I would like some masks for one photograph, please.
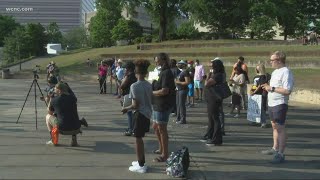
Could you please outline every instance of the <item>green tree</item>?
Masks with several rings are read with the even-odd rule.
[[[130,42],[132,42],[135,38],[140,37],[142,36],[143,30],[139,23],[133,20],[126,20],[123,18],[121,18],[118,22],[118,23],[112,30],[112,39],[116,41],[119,40],[127,40]]]
[[[244,29],[249,22],[249,10],[251,6],[252,1],[248,0],[214,0],[216,1],[210,0],[187,0],[183,6],[185,10],[186,8],[191,13],[191,17],[197,21],[203,26],[210,28],[212,32],[216,33],[219,38],[224,38],[228,34],[230,34],[230,32],[234,32],[239,29]]]
[[[26,58],[30,56],[30,48],[29,44],[30,40],[27,35],[24,27],[22,26],[20,26],[12,32],[9,36],[5,38],[4,42],[4,46],[3,53],[5,64],[12,63],[20,59]]]
[[[193,21],[188,21],[183,23],[177,28],[176,32],[179,38],[188,39],[194,39],[198,37],[199,33],[199,31],[195,28],[194,23]]]
[[[129,7],[130,12],[134,12],[133,7],[138,6],[140,5],[144,7],[152,18],[156,25],[159,29],[159,41],[165,41],[167,38],[167,34],[170,23],[174,21],[176,17],[178,17],[182,12],[180,11],[183,4],[185,0],[122,0],[122,4],[126,5],[125,6],[125,7]]]
[[[62,41],[62,34],[60,30],[59,31],[59,27],[56,22],[51,22],[46,29],[48,40],[49,43],[61,43]]]
[[[78,27],[80,28],[75,28],[71,30],[63,35],[63,41],[62,45],[63,47],[67,47],[70,49],[76,49],[89,46],[88,45],[88,38],[86,30],[84,27]]]
[[[14,18],[10,16],[4,16],[0,14],[0,47],[4,45],[4,41],[5,37],[9,36],[13,30],[15,30],[19,25],[19,24],[15,22]]]
[[[264,0],[257,3],[254,3],[250,10],[251,16],[251,20],[248,26],[252,39],[255,35],[258,39],[264,39],[268,40],[273,38],[276,34],[276,32],[273,28],[277,25],[276,12],[277,11],[276,6],[274,3],[268,0]]]
[[[90,34],[91,40],[93,47],[101,47],[110,46],[114,44],[114,42],[112,39],[111,31],[116,25],[118,21],[121,17],[122,6],[121,5],[121,1],[115,0],[97,0],[97,12],[96,16],[92,18],[89,27]]]
[[[45,47],[48,41],[47,40],[47,36],[45,33],[45,29],[39,22],[38,24],[32,23],[28,23],[25,28],[26,30],[26,34],[28,38],[29,42],[30,51],[31,55],[36,56],[44,55],[46,52],[46,51]]]

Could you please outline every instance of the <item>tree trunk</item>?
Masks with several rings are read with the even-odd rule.
[[[167,15],[166,17],[167,6],[166,1],[161,5],[160,10],[160,19],[159,40],[161,42],[166,40],[167,23]]]

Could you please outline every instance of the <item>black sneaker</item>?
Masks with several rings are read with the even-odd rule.
[[[127,136],[132,136],[132,131],[130,131],[128,130],[124,132],[124,135]]]
[[[221,146],[222,144],[223,143],[218,144],[213,142],[214,141],[208,140],[207,139],[206,145],[209,146]]]
[[[205,143],[205,141],[206,143],[208,139],[205,137],[204,137],[200,139],[200,141]]]
[[[85,125],[83,126],[88,127],[88,124],[85,118],[83,118],[79,121],[81,121],[81,125]]]

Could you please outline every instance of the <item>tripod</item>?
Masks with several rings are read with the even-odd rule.
[[[43,98],[43,96],[44,96],[39,85],[37,81],[38,77],[37,75],[34,75],[34,79],[31,85],[25,100],[20,113],[18,118],[16,122],[17,125],[19,120],[25,105],[29,95],[33,86],[34,86],[34,92],[35,98],[34,96],[35,103],[35,107],[36,123],[36,130],[37,128],[37,103],[36,98],[37,96],[36,91],[37,93],[36,89],[36,85],[37,86]],[[47,105],[46,101],[44,101],[46,105]]]

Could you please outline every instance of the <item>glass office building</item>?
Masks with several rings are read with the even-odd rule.
[[[66,32],[74,28],[84,25],[85,19],[85,15],[87,12],[91,12],[95,10],[95,0],[0,0],[0,14],[3,15],[13,16],[17,22],[22,24],[31,23],[40,23],[46,27],[49,23],[53,22],[57,23],[61,31]]]

